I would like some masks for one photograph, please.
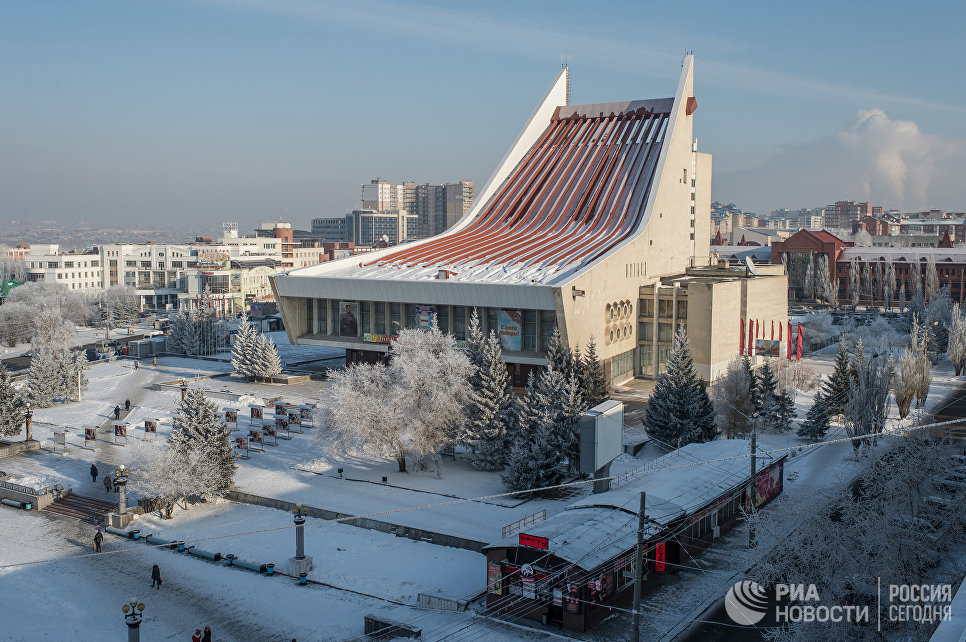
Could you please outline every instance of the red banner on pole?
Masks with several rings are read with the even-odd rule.
[[[771,327],[770,340],[774,340],[774,331],[775,329],[774,322],[772,319],[771,323]]]
[[[748,343],[747,356],[753,356],[754,339],[753,334],[753,321],[749,319],[748,326]]]
[[[739,319],[739,355],[744,354],[745,348],[744,323],[744,319]]]
[[[797,347],[796,352],[796,358],[800,361],[802,356],[803,348],[803,328],[801,323],[798,323]]]
[[[787,324],[787,357],[790,361],[792,357],[792,348],[793,334],[791,322],[789,321]]]

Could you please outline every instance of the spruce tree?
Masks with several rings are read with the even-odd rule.
[[[235,373],[250,380],[254,377],[253,372],[254,343],[256,338],[254,330],[244,310],[240,321],[238,331],[235,336],[232,348],[231,364],[234,369]]]
[[[758,380],[755,372],[752,368],[750,358],[746,356],[742,358],[742,364],[746,372],[749,384],[748,393],[748,405],[752,414],[761,410],[761,398],[759,392]]]
[[[218,468],[218,482],[214,492],[220,493],[230,489],[237,467],[235,463],[236,458],[232,453],[231,431],[225,423],[219,422],[217,406],[208,400],[202,388],[191,388],[180,405],[181,427],[174,432],[171,437],[172,445],[182,453],[193,452],[205,453],[212,465]]]
[[[560,439],[563,429],[559,422],[554,421],[549,410],[545,408],[534,416],[535,421],[528,433],[516,442],[510,454],[510,460],[506,470],[501,476],[508,491],[518,491],[555,485],[562,481],[564,472],[561,466],[565,450],[561,446]]]
[[[792,422],[796,416],[793,392],[786,388],[779,391],[776,401],[778,407],[776,411],[776,419],[774,425],[775,430],[779,432],[785,432],[792,427]]]
[[[609,398],[607,383],[604,372],[603,366],[598,357],[595,339],[591,336],[587,346],[587,353],[584,359],[585,376],[582,382],[584,400],[588,408],[596,406]]]
[[[799,436],[816,441],[823,439],[830,426],[829,419],[828,408],[831,407],[827,403],[823,392],[819,391],[814,398],[813,404],[809,410],[797,433]]]
[[[774,427],[778,419],[776,406],[778,402],[778,386],[777,379],[769,363],[767,361],[760,370],[757,379],[757,386],[758,412],[760,413],[765,424]]]
[[[548,363],[553,369],[568,378],[573,368],[573,353],[562,343],[559,331],[556,327],[549,340],[546,352]]]
[[[506,364],[503,359],[501,343],[495,332],[491,331],[485,345],[485,366],[478,369],[474,376],[475,396],[470,405],[465,442],[476,451],[471,455],[471,462],[474,467],[481,470],[501,470],[509,458],[509,425],[513,420],[512,416],[514,397],[508,380]]]
[[[644,421],[644,426],[650,436],[671,449],[693,442],[702,441],[701,430],[696,421],[700,404],[700,395],[695,392],[699,385],[699,380],[694,369],[693,360],[683,325],[676,334],[667,360],[665,372],[659,377],[649,400]]]
[[[0,437],[11,437],[20,433],[24,422],[22,403],[13,387],[9,370],[0,362]]]
[[[822,385],[821,396],[828,403],[827,413],[829,417],[842,414],[847,401],[852,379],[851,367],[847,345],[843,335],[839,344],[839,348],[832,373]]]
[[[580,445],[579,424],[579,416],[586,408],[582,395],[580,381],[576,374],[572,372],[566,382],[563,392],[561,407],[562,413],[560,424],[564,434],[563,442],[568,463],[568,470],[572,473],[577,473],[579,466]]]
[[[281,361],[275,343],[271,338],[268,338],[263,334],[258,335],[256,358],[257,368],[256,372],[258,377],[267,380],[277,376],[281,373],[282,369]]]
[[[471,364],[480,369],[486,367],[488,337],[483,333],[479,319],[477,308],[474,307],[468,320],[466,331],[466,352]],[[477,372],[476,378],[471,380],[475,388],[479,381]]]
[[[62,385],[58,371],[56,356],[52,351],[46,348],[35,349],[33,354],[25,388],[25,397],[34,407],[45,408],[52,406],[56,394]]]
[[[695,389],[695,394],[696,398],[694,404],[697,409],[694,419],[700,436],[700,441],[705,442],[711,441],[715,439],[721,434],[717,424],[715,408],[707,389],[707,385],[705,381],[699,378],[698,385]]]

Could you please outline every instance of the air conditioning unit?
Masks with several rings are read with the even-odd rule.
[[[713,535],[713,539],[716,539],[720,537],[720,526],[714,526],[713,529],[712,533]]]

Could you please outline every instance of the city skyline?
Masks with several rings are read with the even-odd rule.
[[[5,153],[0,168],[0,219],[88,220],[97,225],[159,222],[180,225],[236,220],[246,223],[281,218],[300,225],[359,206],[359,186],[373,177],[436,183],[473,179],[481,187],[517,132],[517,126],[555,74],[561,53],[571,55],[573,103],[607,101],[619,96],[671,95],[674,71],[686,48],[696,53],[699,150],[715,154],[713,198],[762,213],[779,208],[817,207],[841,199],[868,200],[902,210],[966,208],[966,189],[955,180],[964,169],[964,87],[953,81],[964,57],[952,35],[964,9],[952,4],[933,4],[910,16],[881,3],[874,15],[859,7],[783,8],[767,15],[706,4],[695,14],[615,2],[596,13],[567,11],[568,4],[518,6],[499,2],[468,11],[440,3],[366,3],[351,5],[303,0],[219,0],[137,4],[100,0],[82,4],[12,2],[0,9],[0,49],[13,63],[0,72],[8,98],[0,110],[9,126],[0,136]]]

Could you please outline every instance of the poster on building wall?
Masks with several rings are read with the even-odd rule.
[[[757,496],[756,509],[782,492],[782,481],[783,467],[779,465],[772,465],[771,467],[759,472],[756,478]]]
[[[488,563],[487,584],[487,589],[489,593],[496,595],[503,595],[500,564]]]
[[[358,336],[359,302],[352,302],[340,301],[339,306],[340,313],[339,316],[339,336],[346,337],[354,337]]]
[[[779,357],[780,355],[781,342],[777,340],[761,339],[756,339],[755,346],[755,351],[758,356],[771,357]]]
[[[502,309],[498,311],[498,332],[503,350],[518,351],[522,351],[522,330],[523,324],[521,311],[517,310],[508,310]]]
[[[430,330],[435,319],[435,306],[431,305],[415,305],[415,326],[419,329],[426,331]]]

